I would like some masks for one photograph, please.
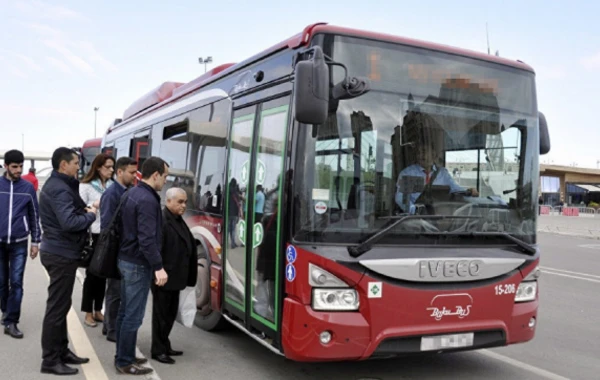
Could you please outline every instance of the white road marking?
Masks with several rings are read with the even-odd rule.
[[[600,244],[584,244],[582,245],[578,245],[578,247],[592,249],[600,249]]]
[[[600,283],[600,280],[571,275],[555,272],[544,270],[543,270],[540,272],[547,274],[571,278],[582,280],[596,283]]]
[[[73,317],[75,320],[68,319],[69,335],[71,335],[71,339],[75,348],[77,349],[76,343],[71,331],[71,326],[75,324],[76,328],[82,330],[77,332],[78,334],[82,334],[92,350],[92,353],[86,353],[86,357],[90,357],[90,363],[82,366],[86,379],[91,380],[109,380],[92,346],[86,333],[73,308],[72,307],[69,313],[69,318]],[[95,372],[89,371],[94,376],[88,376],[88,374],[85,370],[87,365],[88,367],[92,362],[91,354],[95,358],[95,362],[98,363],[104,377],[99,377]],[[142,377],[147,380],[161,380],[160,376],[152,366],[149,361],[142,366],[153,369],[153,372]],[[81,271],[77,269],[76,276],[78,281],[82,287],[85,279]],[[141,358],[145,358],[145,357],[136,345],[136,357]],[[77,350],[78,356],[85,356],[81,354]],[[110,367],[114,368],[114,364],[111,363]]]
[[[540,269],[545,270],[556,272],[567,273],[567,274],[578,275],[584,277],[588,277],[600,279],[600,275],[595,275],[578,272],[576,272],[565,270],[547,267],[540,267]]]
[[[531,365],[508,357],[486,349],[481,349],[483,350],[474,351],[489,357],[503,362],[509,364],[518,368],[535,374],[550,380],[570,380],[570,379],[548,371]]]
[[[103,380],[107,380],[109,379],[85,331],[84,330],[82,325],[76,314],[75,310],[71,307],[67,316],[68,333],[76,355],[82,357],[86,357],[90,359],[89,363],[81,365],[81,369],[86,379]],[[48,274],[44,267],[44,272],[49,282],[50,279]]]

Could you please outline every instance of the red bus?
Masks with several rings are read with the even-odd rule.
[[[411,353],[468,350],[526,342],[534,338],[538,313],[539,252],[536,233],[539,156],[551,149],[545,117],[538,112],[534,70],[522,62],[415,40],[319,23],[240,63],[222,65],[188,83],[165,82],[133,103],[120,122],[107,130],[102,147],[142,160],[151,155],[161,156],[171,166],[167,187],[179,186],[188,192],[189,210],[186,219],[199,244],[198,312],[195,325],[210,332],[232,324],[272,351],[296,361],[358,360]]]
[[[80,170],[79,177],[82,178],[86,175],[89,170],[94,159],[97,155],[101,153],[101,148],[102,138],[95,138],[93,139],[89,139],[85,141],[80,149],[76,148],[74,149],[80,152]]]

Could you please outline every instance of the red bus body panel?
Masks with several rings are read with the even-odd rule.
[[[296,279],[292,282],[286,281],[286,295],[283,310],[282,343],[284,353],[287,358],[297,361],[317,361],[362,360],[372,357],[383,342],[388,339],[467,332],[502,331],[506,341],[499,345],[527,342],[533,338],[535,329],[529,327],[530,318],[537,316],[538,301],[523,303],[514,303],[515,294],[495,295],[495,286],[503,284],[520,284],[524,277],[538,265],[537,261],[527,267],[527,271],[518,271],[510,277],[491,285],[480,286],[459,290],[425,290],[396,286],[359,273],[335,262],[296,247],[297,258],[294,264],[296,268]],[[359,292],[360,306],[358,312],[318,312],[311,309],[311,290],[308,280],[308,263],[313,263],[345,281]],[[382,282],[381,298],[368,298],[369,282]],[[331,331],[333,340],[325,345],[321,344],[319,336],[322,331]],[[454,314],[448,316],[444,311]]]

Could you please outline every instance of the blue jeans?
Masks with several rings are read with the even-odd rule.
[[[23,289],[24,273],[27,260],[27,251],[28,245],[26,241],[22,243],[12,244],[0,243],[0,308],[4,317],[2,323],[6,326],[19,323],[23,293]]]
[[[116,365],[119,367],[125,367],[134,363],[138,331],[142,324],[146,309],[146,305],[153,276],[152,270],[146,266],[119,260],[118,265],[121,275],[121,303],[119,309],[116,326]]]

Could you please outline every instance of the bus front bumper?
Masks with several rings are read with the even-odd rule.
[[[372,358],[424,353],[421,347],[422,337],[450,334],[473,333],[473,344],[466,347],[430,351],[426,352],[449,352],[493,347],[525,342],[533,339],[536,325],[531,326],[531,320],[536,318],[538,301],[519,304],[515,304],[509,323],[498,320],[482,320],[440,324],[404,325],[390,321],[381,328],[373,328],[361,312],[316,312],[310,307],[287,297],[284,302],[282,333],[282,350],[285,357],[291,360],[303,362],[364,360]],[[332,338],[327,342],[322,340],[328,336]]]

